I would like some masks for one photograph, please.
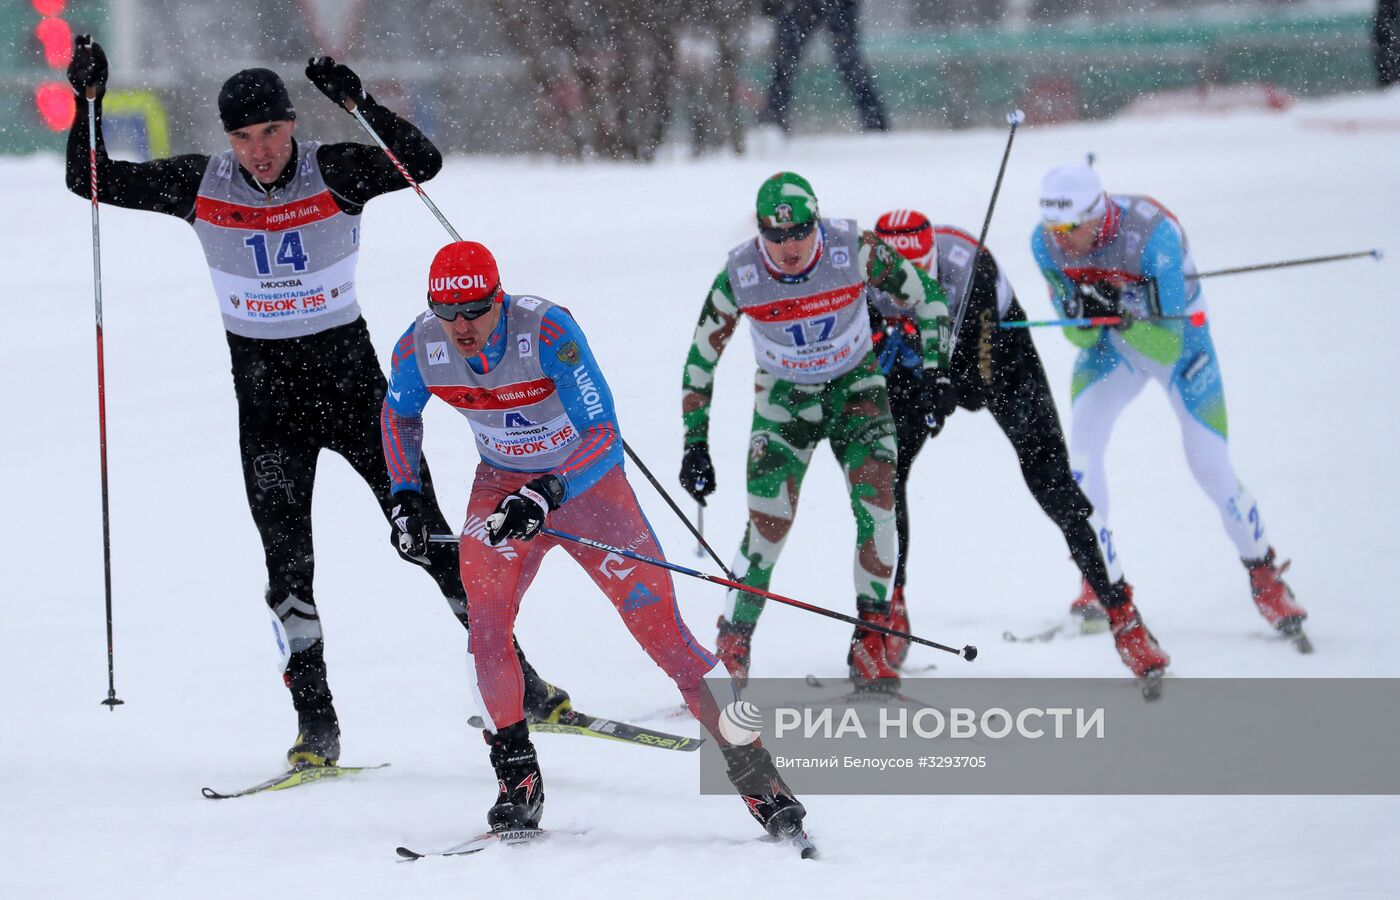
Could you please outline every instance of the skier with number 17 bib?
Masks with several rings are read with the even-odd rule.
[[[320,450],[341,454],[370,488],[387,518],[424,520],[446,530],[424,461],[417,494],[392,496],[380,453],[378,420],[386,383],[358,303],[356,273],[363,207],[376,196],[408,186],[382,149],[369,145],[295,140],[296,113],[281,77],[266,68],[243,69],[224,82],[217,107],[230,148],[216,155],[191,154],[139,163],[109,159],[99,125],[109,66],[100,44],[80,35],[68,73],[79,106],[67,145],[67,187],[78,196],[89,197],[89,140],[85,92],[95,91],[98,119],[95,186],[100,202],[175,216],[191,224],[205,253],[226,331],[238,410],[240,454],[248,504],[262,542],[268,579],[264,600],[275,618],[284,659],[284,677],[298,720],[298,735],[286,758],[293,767],[335,765],[340,753],[340,727],[327,677],[321,625],[313,589],[312,495]],[[439,152],[417,128],[374,101],[353,71],[326,56],[311,60],[305,76],[337,105],[352,101],[418,181],[431,178],[442,166]],[[465,593],[449,548],[409,554],[396,544],[401,557],[428,570],[462,626],[466,625]],[[547,719],[568,705],[568,694],[540,679],[526,664],[532,714]]]
[[[462,581],[468,586],[471,650],[498,794],[486,817],[493,832],[538,828],[543,813],[544,781],[525,718],[520,664],[510,640],[519,607],[546,554],[558,545],[576,561],[610,601],[637,643],[674,682],[689,709],[720,747],[731,779],[755,819],[776,838],[800,835],[805,809],[791,794],[762,744],[730,745],[718,728],[719,706],[703,679],[719,666],[715,657],[693,637],[680,616],[670,574],[659,566],[630,564],[618,554],[546,533],[545,528],[662,559],[662,551],[632,491],[623,466],[623,440],[608,384],[581,329],[567,309],[537,296],[505,293],[494,256],[482,244],[465,240],[444,246],[434,257],[428,278],[427,309],[397,342],[382,419],[383,454],[396,496],[417,490],[424,407],[434,395],[467,418],[480,456],[468,502],[466,525],[457,543]],[[425,523],[413,523],[401,531],[401,540],[415,553],[431,545]],[[731,701],[738,691],[726,684],[723,691]]]
[[[821,218],[811,183],[793,172],[779,172],[761,184],[756,200],[757,235],[734,248],[707,295],[685,365],[682,402],[685,448],[680,475],[681,485],[700,503],[716,488],[707,437],[715,369],[742,316],[748,316],[758,369],[747,473],[749,519],[735,565],[737,580],[766,591],[795,516],[800,487],[816,447],[826,438],[845,474],[856,530],[853,571],[856,608],[863,623],[887,625],[897,544],[894,518],[895,438],[884,378],[871,351],[870,307],[915,320],[921,339],[919,413],[937,421],[951,412],[953,400],[944,347],[948,332],[946,295],[938,282],[852,220]],[[727,609],[719,621],[719,654],[739,681],[748,679],[752,633],[765,601],[754,593],[731,591]],[[887,660],[884,634],[858,625],[849,643],[847,670],[858,690],[896,691],[900,676]]]
[[[1108,491],[1103,457],[1117,417],[1150,380],[1162,385],[1179,422],[1186,458],[1196,482],[1215,505],[1247,572],[1256,608],[1271,626],[1306,652],[1311,647],[1301,629],[1307,614],[1281,577],[1289,563],[1279,564],[1268,539],[1256,501],[1235,474],[1230,458],[1223,381],[1208,324],[1189,328],[1181,318],[1206,309],[1184,228],[1169,210],[1150,196],[1107,193],[1097,173],[1085,164],[1071,164],[1052,169],[1043,179],[1040,200],[1042,219],[1031,235],[1031,247],[1058,313],[1069,318],[1123,317],[1121,326],[1067,326],[1063,332],[1079,349],[1072,381],[1071,465],[1094,508],[1101,534],[1108,534]]]

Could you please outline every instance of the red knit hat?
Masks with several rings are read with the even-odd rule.
[[[936,251],[934,230],[929,220],[923,213],[913,210],[894,210],[880,215],[874,230],[877,236],[914,263],[927,271],[936,271]]]
[[[496,262],[490,251],[479,242],[461,241],[446,245],[437,252],[430,267],[428,290],[428,298],[432,303],[482,306],[495,300],[500,290],[500,280]]]

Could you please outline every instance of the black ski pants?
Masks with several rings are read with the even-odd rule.
[[[386,518],[393,504],[378,424],[387,385],[363,318],[304,338],[268,340],[228,335],[239,415],[240,448],[248,504],[262,541],[268,576],[266,601],[285,627],[293,653],[304,649],[322,636],[313,588],[312,500],[318,457],[323,448],[340,454],[368,485]],[[465,593],[460,578],[455,544],[430,544],[426,569],[465,625]],[[438,507],[426,461],[420,471],[430,533],[452,532]]]
[[[1024,480],[1044,512],[1062,531],[1074,562],[1101,599],[1114,597],[1099,544],[1089,519],[1093,508],[1076,483],[1071,472],[1065,439],[1042,364],[1027,329],[999,329],[996,309],[969,308],[954,355],[952,373],[962,408],[973,411],[986,407],[1015,449]],[[899,542],[899,555],[894,584],[904,586],[909,543],[907,485],[913,462],[929,435],[915,402],[919,376],[913,370],[896,366],[888,377],[890,404],[897,428],[896,519]],[[1013,297],[1006,320],[1025,321],[1025,315]],[[968,473],[991,483],[998,477],[991,473]]]

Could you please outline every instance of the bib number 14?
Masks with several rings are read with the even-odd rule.
[[[300,230],[290,230],[282,233],[274,258],[269,259],[268,234],[258,233],[245,239],[244,244],[251,249],[257,271],[260,276],[272,275],[272,263],[282,267],[291,267],[294,272],[303,272],[307,270],[309,257],[304,251]]]

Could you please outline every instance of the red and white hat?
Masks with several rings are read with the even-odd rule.
[[[460,241],[443,246],[434,257],[429,271],[428,296],[430,303],[482,307],[494,301],[500,293],[500,280],[496,261],[490,251],[480,243],[469,241]]]
[[[925,271],[937,275],[937,253],[934,230],[928,218],[918,210],[900,209],[887,212],[878,218],[874,230],[877,236]]]

